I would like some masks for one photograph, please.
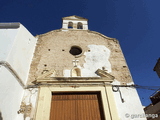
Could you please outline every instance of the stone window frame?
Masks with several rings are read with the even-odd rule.
[[[83,52],[83,50],[80,46],[76,45],[74,45],[70,46],[70,48],[69,53],[74,56],[77,57],[78,57],[82,56]],[[72,54],[71,51],[72,48],[76,48],[81,50],[81,53],[76,55]]]

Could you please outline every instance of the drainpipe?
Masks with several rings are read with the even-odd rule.
[[[16,78],[19,83],[23,88],[24,90],[26,87],[22,80],[17,73],[8,62],[4,61],[0,61],[0,65],[4,66],[4,67],[10,71],[12,75]]]

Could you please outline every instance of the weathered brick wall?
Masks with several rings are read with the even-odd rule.
[[[77,59],[79,60],[79,64],[83,67],[83,65],[85,62],[84,58],[85,58],[84,52],[88,52],[89,50],[88,45],[103,45],[110,49],[111,52],[109,60],[111,64],[112,70],[111,75],[115,76],[116,80],[123,82],[131,82],[131,76],[127,65],[122,52],[119,44],[117,40],[116,39],[107,37],[97,32],[85,30],[72,30],[66,31],[56,30],[46,33],[47,34],[38,35],[38,41],[34,55],[34,57],[31,65],[29,78],[29,82],[34,81],[37,77],[41,75],[44,70],[53,70],[53,68],[56,72],[56,76],[63,76],[63,70],[66,69],[72,69],[73,67],[72,60]],[[79,46],[82,48],[82,56],[81,56],[77,58],[69,53],[70,48],[74,45]]]

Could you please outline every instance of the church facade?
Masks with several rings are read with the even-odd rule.
[[[0,105],[1,118],[7,120],[11,119],[6,115],[11,114],[12,120],[21,120],[25,118],[27,120],[129,120],[131,119],[146,120],[146,118],[137,115],[143,115],[144,112],[132,79],[129,69],[127,65],[118,41],[114,38],[111,38],[97,32],[88,30],[88,20],[84,18],[73,15],[75,16],[64,17],[61,29],[51,31],[34,37],[22,25],[17,23],[9,24],[1,24],[0,35],[3,40],[7,40],[2,48],[1,63],[1,70],[0,75],[5,79],[0,81],[1,85],[0,100],[4,103]],[[8,51],[6,51],[6,47],[8,47]],[[10,102],[12,98],[14,100]]]

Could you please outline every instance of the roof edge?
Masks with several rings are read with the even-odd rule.
[[[0,23],[0,29],[15,29],[20,27],[20,23],[18,22],[14,22],[16,23]]]
[[[72,16],[73,17],[77,18],[81,20],[84,20],[88,21],[88,19],[86,19],[86,18],[75,15],[70,16],[64,17],[63,16],[62,20],[71,19],[73,20]]]
[[[98,32],[89,30],[79,30],[80,31],[88,31],[86,32],[91,33],[99,35],[104,38],[109,40],[113,40],[115,42],[119,43],[119,41],[115,38],[108,37]],[[64,29],[60,28],[62,29],[53,30],[43,34],[38,35],[35,37],[44,36],[54,32],[60,32]],[[74,29],[70,30],[67,31],[79,31],[77,30],[72,30]]]

